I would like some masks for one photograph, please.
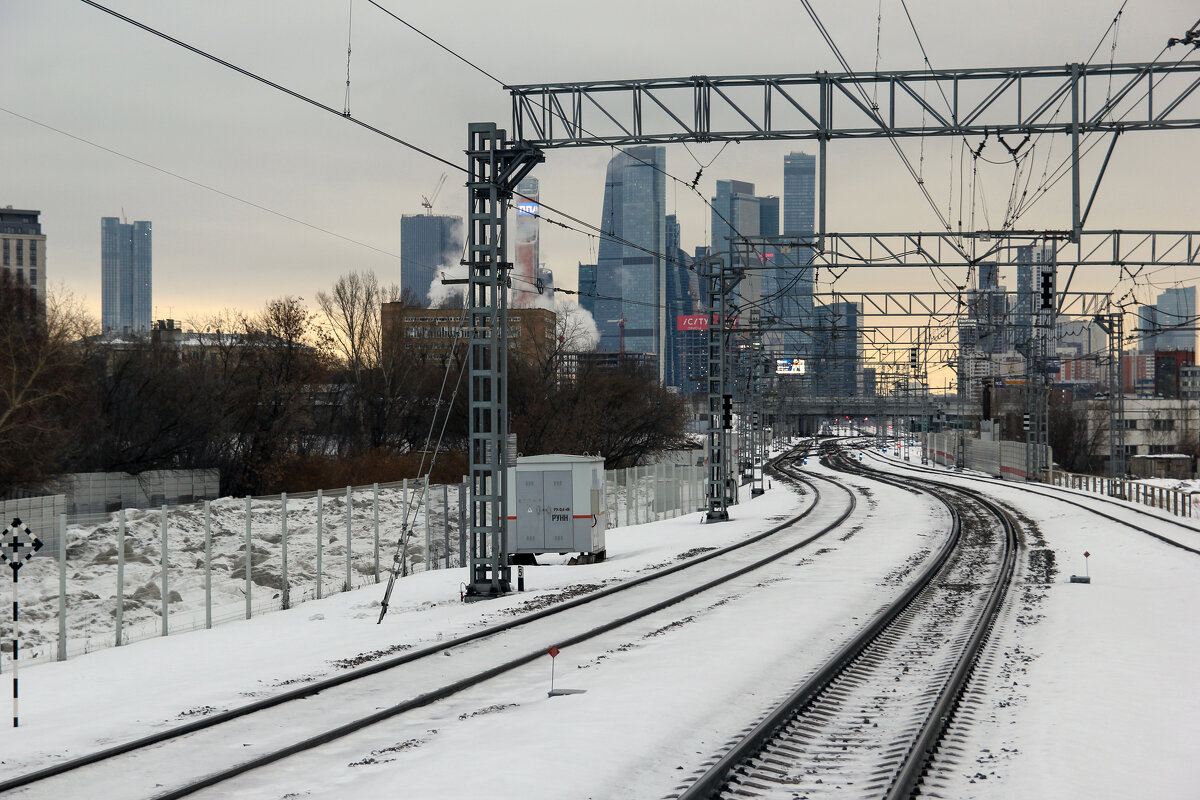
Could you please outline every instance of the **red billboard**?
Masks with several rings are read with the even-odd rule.
[[[705,331],[708,329],[709,321],[708,315],[704,314],[695,314],[691,315],[677,315],[677,331]]]

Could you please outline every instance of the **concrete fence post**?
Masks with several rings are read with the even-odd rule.
[[[281,605],[284,610],[290,608],[290,590],[287,544],[288,540],[287,519],[287,494],[282,492],[280,496],[281,508]]]
[[[167,522],[168,510],[164,504],[161,508],[160,524],[161,543],[160,547],[161,593],[161,612],[162,616],[161,625],[162,636],[167,636],[169,632],[168,619],[169,615],[168,554],[168,526]]]
[[[344,591],[350,591],[352,587],[352,487],[346,486],[346,559],[345,582]]]
[[[245,499],[245,604],[246,608],[245,619],[251,619],[252,615],[252,553],[251,530],[251,498],[248,494]]]
[[[211,514],[210,501],[206,500],[203,506],[204,514],[205,588],[205,629],[212,629],[212,548],[211,525]]]
[[[66,514],[59,514],[56,521],[58,536],[59,582],[58,613],[58,649],[57,660],[62,661],[67,660],[67,613],[66,590]]]
[[[315,595],[317,599],[321,599],[323,595],[323,494],[321,489],[317,489],[317,509],[316,532],[317,537],[316,548],[316,590]]]
[[[374,551],[374,576],[376,584],[380,582],[380,545],[379,512],[379,484],[374,482],[373,487],[372,511],[373,517]]]
[[[425,566],[426,572],[434,568],[434,561],[432,557],[432,547],[430,517],[431,506],[429,488],[429,477],[427,473],[424,477],[423,495],[424,511],[425,553]]]
[[[468,563],[468,547],[466,539],[468,527],[466,507],[468,494],[468,480],[465,475],[458,488],[459,536],[459,567],[466,567]]]
[[[119,513],[119,520],[117,550],[117,588],[115,618],[115,628],[116,646],[121,646],[122,642],[124,587],[125,543],[127,522],[125,509],[123,507]]]

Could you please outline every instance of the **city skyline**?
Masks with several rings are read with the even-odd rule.
[[[160,221],[154,316],[183,318],[234,306],[251,312],[283,292],[311,299],[347,271],[371,269],[385,283],[400,282],[400,216],[420,211],[419,201],[444,171],[452,174],[432,211],[455,216],[466,212],[461,173],[215,65],[79,3],[48,0],[8,7],[0,42],[26,75],[0,93],[6,204],[42,209],[42,223],[54,244],[54,281],[63,281],[100,316],[95,219],[118,207]],[[653,10],[656,25],[631,31],[617,20],[641,7],[617,3],[613,17],[588,18],[590,36],[569,36],[579,12],[559,7],[539,16],[526,33],[540,45],[509,62],[474,53],[451,20],[484,10],[482,3],[405,8],[412,23],[511,83],[692,74],[788,74],[840,69],[803,11],[784,3],[764,3],[761,12],[714,26],[710,18]],[[508,128],[509,100],[501,88],[369,8],[371,24],[355,25],[350,106],[353,116],[459,164],[467,122],[489,118]],[[346,98],[346,9],[313,3],[274,5],[268,0],[230,36],[227,20],[240,9],[226,2],[162,4],[125,0],[120,11],[340,110]],[[935,68],[1083,62],[1091,55],[1120,3],[980,3],[967,7],[941,0],[912,11]],[[1197,215],[1178,174],[1189,153],[1189,131],[1121,136],[1089,217],[1089,228],[1194,230]],[[936,230],[940,225],[892,149],[882,141],[829,143],[829,230]],[[754,182],[760,195],[785,196],[776,166],[799,142],[731,143],[668,145],[668,209],[682,226],[684,250],[707,243],[713,178],[738,177]],[[971,220],[970,197],[974,189],[999,220],[1013,177],[1004,149],[991,137],[978,160],[959,161],[964,142],[948,140],[900,143],[952,225],[985,227],[983,202]],[[860,71],[873,68],[880,39],[879,69],[921,69],[925,62],[903,15],[885,7],[877,38],[874,3],[852,2],[818,10],[851,65]],[[598,224],[595,190],[612,152],[587,148],[552,152],[538,170],[542,204]],[[1103,52],[1119,62],[1148,61],[1195,19],[1189,3],[1164,2],[1126,10],[1116,53]],[[597,240],[574,231],[544,224],[540,236],[541,259],[565,277],[576,263],[594,263]],[[1069,181],[1063,181],[1020,222],[1030,228],[1061,229],[1069,222]],[[937,286],[928,273],[851,270],[837,288]],[[1156,288],[1132,282],[1115,268],[1081,271],[1072,286],[1087,291],[1134,288],[1136,303],[1152,302]],[[604,41],[618,29],[637,55],[614,65]],[[1156,283],[1194,285],[1197,269],[1164,270]],[[715,46],[733,33],[761,45],[743,53]],[[268,53],[259,48],[264,36],[278,36],[296,46]],[[1102,146],[1086,156],[1088,187],[1105,155]],[[986,19],[987,36],[961,36]],[[1034,180],[1048,167],[1042,147]],[[136,97],[112,88],[139,85]],[[670,28],[677,47],[656,34]],[[687,187],[701,171],[696,193]],[[391,75],[419,75],[399,83]],[[1065,152],[1061,136],[1051,152]]]

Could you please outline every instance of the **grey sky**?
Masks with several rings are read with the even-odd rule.
[[[350,269],[373,269],[384,281],[399,281],[399,216],[421,211],[420,200],[450,171],[434,210],[462,215],[466,205],[460,174],[343,120],[263,86],[74,0],[0,0],[0,107],[388,253],[334,238],[0,112],[0,204],[42,209],[51,282],[63,281],[99,315],[99,219],[120,214],[154,221],[154,316],[187,319],[224,307],[255,311],[271,298],[290,293],[308,299]],[[707,74],[801,73],[839,68],[798,2],[640,2],[499,4],[460,0],[427,3],[379,2],[509,84]],[[508,96],[501,88],[362,0],[354,0],[350,106],[353,116],[461,164],[468,121],[493,121],[508,126]],[[338,109],[344,103],[349,0],[112,0],[112,8]],[[908,0],[932,64],[938,68],[1069,63],[1087,58],[1120,5],[1120,0]],[[1200,132],[1130,134],[1118,145],[1088,227],[1200,229],[1193,188]],[[937,230],[938,222],[886,141],[832,144],[829,170],[830,230]],[[813,4],[856,72],[875,69],[877,10],[882,6],[880,69],[920,68],[921,57],[898,0],[814,0]],[[544,202],[599,224],[607,148],[551,151],[538,172]],[[1195,0],[1130,0],[1118,31],[1117,62],[1147,61],[1196,20]],[[782,155],[811,143],[730,144],[704,174],[699,187],[708,198],[718,177],[754,181],[760,194],[782,194]],[[543,224],[542,256],[563,286],[574,288],[576,262],[594,260],[595,240]],[[709,210],[678,185],[668,187],[668,210],[679,214],[686,250],[706,242]],[[930,192],[944,208],[949,202],[949,142],[928,142],[924,170]],[[1067,181],[1025,216],[1023,227],[1069,228]],[[668,148],[668,171],[686,180],[719,152],[719,144]],[[925,277],[872,271],[844,277],[838,289],[911,288]],[[1010,167],[983,176],[989,213],[999,218],[1011,181]],[[1075,288],[1109,289],[1116,279],[1116,270],[1095,270]],[[1160,285],[1194,281],[1195,270],[1171,270],[1154,276]],[[1138,289],[1142,301],[1158,289],[1147,285]],[[919,144],[904,145],[917,165]],[[1108,43],[1096,59],[1108,61]]]

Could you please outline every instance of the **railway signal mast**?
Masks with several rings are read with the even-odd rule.
[[[468,240],[470,340],[470,483],[471,593],[495,595],[508,589],[503,433],[507,430],[504,314],[507,306],[506,205],[516,185],[550,149],[593,146],[618,147],[651,143],[814,140],[818,143],[816,265],[851,266],[862,259],[839,259],[853,236],[915,240],[915,253],[927,263],[953,258],[961,266],[975,266],[984,259],[969,243],[988,241],[987,253],[1005,253],[1022,244],[1052,245],[1059,269],[1089,263],[1200,264],[1200,232],[1141,231],[1139,242],[1129,243],[1127,231],[1085,232],[1082,205],[1081,136],[1200,128],[1200,115],[1186,113],[1188,100],[1200,86],[1200,63],[1183,60],[1171,63],[1077,64],[1058,66],[752,76],[707,76],[511,86],[512,139],[492,122],[469,125]],[[836,235],[826,230],[827,149],[832,140],[931,137],[1033,136],[1040,134],[1070,135],[1071,226],[1060,231],[1015,230]],[[728,453],[726,429],[710,424],[707,517],[727,518],[727,487],[711,459]],[[724,392],[723,335],[709,346],[709,419],[723,421],[733,398]],[[713,312],[726,319],[738,277],[706,277],[724,304]],[[1115,244],[1110,259],[1082,247],[1088,238],[1107,237]],[[1070,105],[1070,120],[1060,121],[1055,111],[1064,98]],[[945,111],[922,98],[940,93],[947,99]],[[1174,42],[1197,46],[1195,28]],[[1166,246],[1167,241],[1186,240],[1186,252]],[[947,247],[948,254],[931,252],[927,243]],[[865,95],[878,96],[878,103],[863,102]],[[1130,253],[1120,254],[1122,236]],[[897,248],[897,264],[907,260]]]

